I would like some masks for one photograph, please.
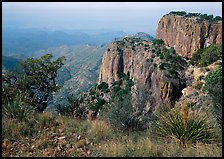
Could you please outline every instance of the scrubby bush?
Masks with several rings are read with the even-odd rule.
[[[216,21],[221,21],[222,19],[222,17],[218,16],[217,16],[213,19]]]
[[[157,68],[157,64],[155,63],[153,64],[154,68]]]
[[[103,82],[97,86],[98,89],[103,91],[104,92],[108,92],[108,84],[105,82]]]
[[[72,109],[71,105],[64,105],[58,104],[54,107],[56,108],[56,112],[61,115],[67,116],[71,116],[72,114]]]
[[[216,114],[220,125],[222,125],[222,67],[218,67],[216,70],[208,74],[205,79],[205,85],[204,90],[207,90],[210,96],[212,97],[214,105],[214,110]]]
[[[84,114],[85,109],[84,107],[80,107],[81,100],[83,100],[83,98],[77,99],[76,97],[70,96],[68,97],[67,98],[68,102],[67,106],[66,104],[62,105],[60,104],[56,105],[56,112],[61,115],[66,116],[72,116],[80,118],[82,118]]]
[[[187,143],[194,143],[201,142],[210,143],[216,140],[215,134],[216,130],[214,125],[213,124],[208,122],[209,121],[206,115],[198,113],[190,113],[186,106],[182,106],[181,111],[176,108],[174,108],[170,111],[166,113],[161,113],[158,120],[155,125],[156,129],[156,133],[162,137],[168,138],[172,140],[176,140],[184,147],[185,147]]]
[[[3,115],[5,115],[7,117],[14,119],[18,119],[20,121],[24,120],[27,121],[32,117],[32,114],[34,110],[32,106],[27,103],[29,103],[28,100],[29,100],[26,94],[20,93],[21,94],[17,94],[9,101],[11,102],[4,103],[2,106]]]
[[[161,63],[159,66],[160,69],[163,70],[165,69],[165,63]]]
[[[5,103],[11,102],[10,100],[13,95],[14,97],[16,93],[20,92],[27,93],[27,97],[30,98],[30,102],[32,99],[32,103],[28,103],[33,106],[37,112],[41,112],[45,110],[49,101],[52,99],[52,93],[58,91],[60,88],[56,83],[55,79],[57,75],[57,70],[63,66],[63,63],[65,59],[65,57],[61,57],[57,59],[54,61],[52,61],[53,55],[51,54],[46,54],[38,59],[30,58],[27,59],[19,63],[18,67],[16,68],[14,72],[10,72],[8,71],[4,74],[3,75],[3,92],[2,97],[7,100],[2,101]]]
[[[131,91],[131,87],[135,84],[134,83],[130,78],[130,73],[128,72],[122,79],[118,79],[123,81],[122,85],[118,86],[119,81],[116,82],[116,84],[112,85],[110,89],[111,89],[111,96],[108,104],[105,105],[102,110],[101,113],[104,118],[109,119],[110,123],[115,127],[119,128],[122,130],[139,130],[143,128],[143,122],[146,122],[141,119],[142,115],[143,109],[139,109],[137,110],[133,108]]]
[[[185,11],[173,11],[169,12],[169,14],[180,15],[178,16],[183,16],[187,14]]]
[[[211,64],[216,61],[222,58],[222,45],[220,44],[213,44],[208,47],[203,49],[200,49],[194,53],[191,60],[190,59],[190,64],[196,65],[200,67],[204,67],[209,65],[210,64]]]
[[[159,45],[157,46],[164,45],[164,41],[161,39],[156,39],[152,41],[154,45]]]
[[[96,102],[97,103],[89,103],[88,108],[93,111],[97,112],[103,108],[103,105],[107,102],[103,99],[98,98]]]

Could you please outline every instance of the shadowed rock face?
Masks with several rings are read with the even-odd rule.
[[[194,17],[186,17],[174,15],[166,15],[161,18],[161,19],[158,24],[156,34],[156,38],[164,40],[165,45],[168,47],[174,47],[174,48],[178,54],[186,58],[190,58],[192,57],[192,53],[196,51],[201,48],[207,47],[211,44],[218,44],[222,42],[222,23],[220,22],[213,23],[206,21],[201,22],[197,22],[196,18]]]
[[[184,85],[179,78],[175,78],[171,79],[166,77],[163,71],[158,67],[155,67],[155,64],[159,66],[161,59],[158,57],[152,57],[153,55],[152,51],[153,47],[151,42],[126,39],[122,41],[116,41],[112,43],[108,46],[104,55],[103,54],[102,63],[100,69],[98,84],[102,82],[106,82],[110,85],[115,81],[119,80],[119,74],[126,73],[124,74],[130,73],[130,77],[134,82],[135,84],[139,84],[148,90],[148,95],[146,105],[147,110],[153,111],[158,108],[161,104],[165,104],[171,107],[174,103],[174,101],[178,100],[182,94],[181,91],[184,87]],[[144,49],[147,44],[151,49]]]

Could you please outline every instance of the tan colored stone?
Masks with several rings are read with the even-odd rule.
[[[191,58],[193,53],[199,49],[202,48],[209,46],[211,44],[217,44],[222,43],[222,23],[211,23],[207,21],[201,22],[197,22],[195,18],[187,18],[182,16],[166,15],[160,19],[160,20],[157,27],[156,36],[157,39],[162,39],[167,47],[174,47],[174,48],[178,54],[184,57]]]

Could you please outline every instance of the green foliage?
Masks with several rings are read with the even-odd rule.
[[[104,99],[99,99],[96,104],[96,106],[91,110],[96,111],[97,111],[101,110],[103,106],[106,102]]]
[[[194,53],[190,62],[191,64],[196,65],[200,67],[204,67],[209,65],[210,64],[211,64],[216,61],[222,58],[222,45],[220,44],[213,44],[208,47],[203,49],[200,49]]]
[[[153,64],[154,68],[157,68],[157,64],[155,63]]]
[[[193,17],[193,16],[197,17],[200,16],[200,13],[188,13],[188,16]]]
[[[177,15],[187,17],[197,17],[198,22],[207,21],[212,22],[216,22],[222,20],[222,17],[218,16],[215,17],[215,19],[213,15],[202,14],[200,13],[188,13],[188,14],[184,11],[172,11],[167,14],[169,15]]]
[[[108,92],[108,84],[105,82],[103,82],[97,86],[98,89],[103,91],[104,92]]]
[[[165,63],[161,63],[159,66],[160,69],[163,70],[165,69]]]
[[[33,108],[28,103],[28,96],[25,96],[27,95],[22,93],[20,94],[16,94],[10,102],[4,103],[2,107],[3,114],[8,117],[14,119],[19,119],[17,120],[21,121],[23,120],[28,121],[31,116],[33,112]]]
[[[123,89],[118,92],[115,93],[117,94],[113,96],[112,102],[108,106],[108,110],[103,112],[104,117],[107,117],[112,125],[115,127],[125,130],[129,129],[134,126],[132,125],[134,124],[131,115],[132,110],[131,105],[131,97],[130,93],[127,94],[122,91],[124,91]]]
[[[167,51],[165,54],[165,57],[168,61],[171,57],[170,52]]]
[[[72,114],[72,109],[71,105],[65,105],[57,104],[55,107],[57,113],[64,116],[71,116]]]
[[[182,57],[176,54],[176,52],[172,46],[170,49],[168,49],[163,46],[155,47],[155,52],[156,56],[160,58],[161,60],[161,64],[160,62],[159,68],[162,70],[167,70],[166,72],[166,76],[172,78],[172,77],[177,78],[179,74],[178,71],[183,70],[187,63]]]
[[[172,11],[167,14],[172,14],[176,15],[183,16],[187,14],[185,11]]]
[[[186,125],[184,124],[184,120],[179,110],[173,109],[171,111],[165,114],[166,113],[161,113],[157,122],[155,126],[156,126],[156,131],[159,135],[163,137],[168,138],[179,141],[181,145],[185,146],[186,143],[190,143],[203,142],[210,143],[211,141],[215,141],[215,126],[210,123],[208,123],[208,119],[205,115],[199,114],[195,117],[194,115],[189,115],[187,118]]]
[[[218,16],[217,16],[213,19],[216,21],[222,21],[222,17]]]
[[[164,55],[163,54],[159,54],[160,59],[164,59]]]
[[[67,116],[71,116],[72,115],[74,110],[77,109],[78,105],[77,107],[78,102],[77,104],[77,99],[72,96],[68,96],[67,99],[69,104],[65,105],[63,105],[59,104],[55,106],[56,108],[56,112],[61,115]]]
[[[110,89],[111,97],[110,95],[109,103],[108,103],[104,106],[103,107],[101,113],[102,117],[106,119],[109,119],[110,123],[115,127],[125,131],[128,130],[141,130],[145,128],[148,123],[147,116],[146,114],[143,118],[144,107],[144,103],[140,104],[140,100],[144,100],[141,97],[137,98],[138,102],[136,103],[138,103],[135,108],[133,107],[131,91],[132,86],[134,86],[134,82],[130,79],[130,73],[128,72],[123,78],[119,79],[119,81],[114,82]],[[119,85],[119,84],[121,80],[123,81],[121,85]],[[144,95],[148,94],[144,92],[143,95]],[[145,96],[144,101],[146,98]]]
[[[156,39],[152,41],[154,45],[159,45],[157,46],[164,45],[164,41],[161,39]]]
[[[212,97],[214,105],[214,110],[217,116],[218,121],[222,126],[222,67],[218,67],[216,70],[208,74],[205,79],[205,85],[204,89],[208,91],[209,95]]]
[[[28,58],[20,63],[15,71],[16,72],[6,72],[3,76],[3,98],[6,99],[3,103],[7,103],[11,102],[11,97],[15,96],[16,93],[20,92],[27,93],[27,97],[29,97],[33,102],[28,104],[30,104],[34,107],[37,112],[42,112],[47,106],[48,101],[50,100],[52,96],[52,92],[56,92],[60,87],[56,85],[55,79],[57,75],[57,70],[62,67],[64,59],[66,58],[62,57],[61,57],[54,61],[50,60],[54,57],[50,54],[46,54],[39,59]]]

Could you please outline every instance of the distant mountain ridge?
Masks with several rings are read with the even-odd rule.
[[[69,45],[86,44],[99,45],[99,44],[111,42],[114,38],[123,36],[128,34],[122,31],[100,31],[96,30],[95,32],[93,31],[84,31],[68,30],[64,31],[62,30],[58,30],[54,31],[46,29],[31,29],[33,28],[27,29],[3,28],[2,33],[3,33],[2,38],[2,47],[3,45],[2,51],[3,55],[12,55],[21,54],[27,57],[29,56],[33,56],[35,51],[38,51],[42,49],[46,49],[50,47],[56,47],[62,45]]]

